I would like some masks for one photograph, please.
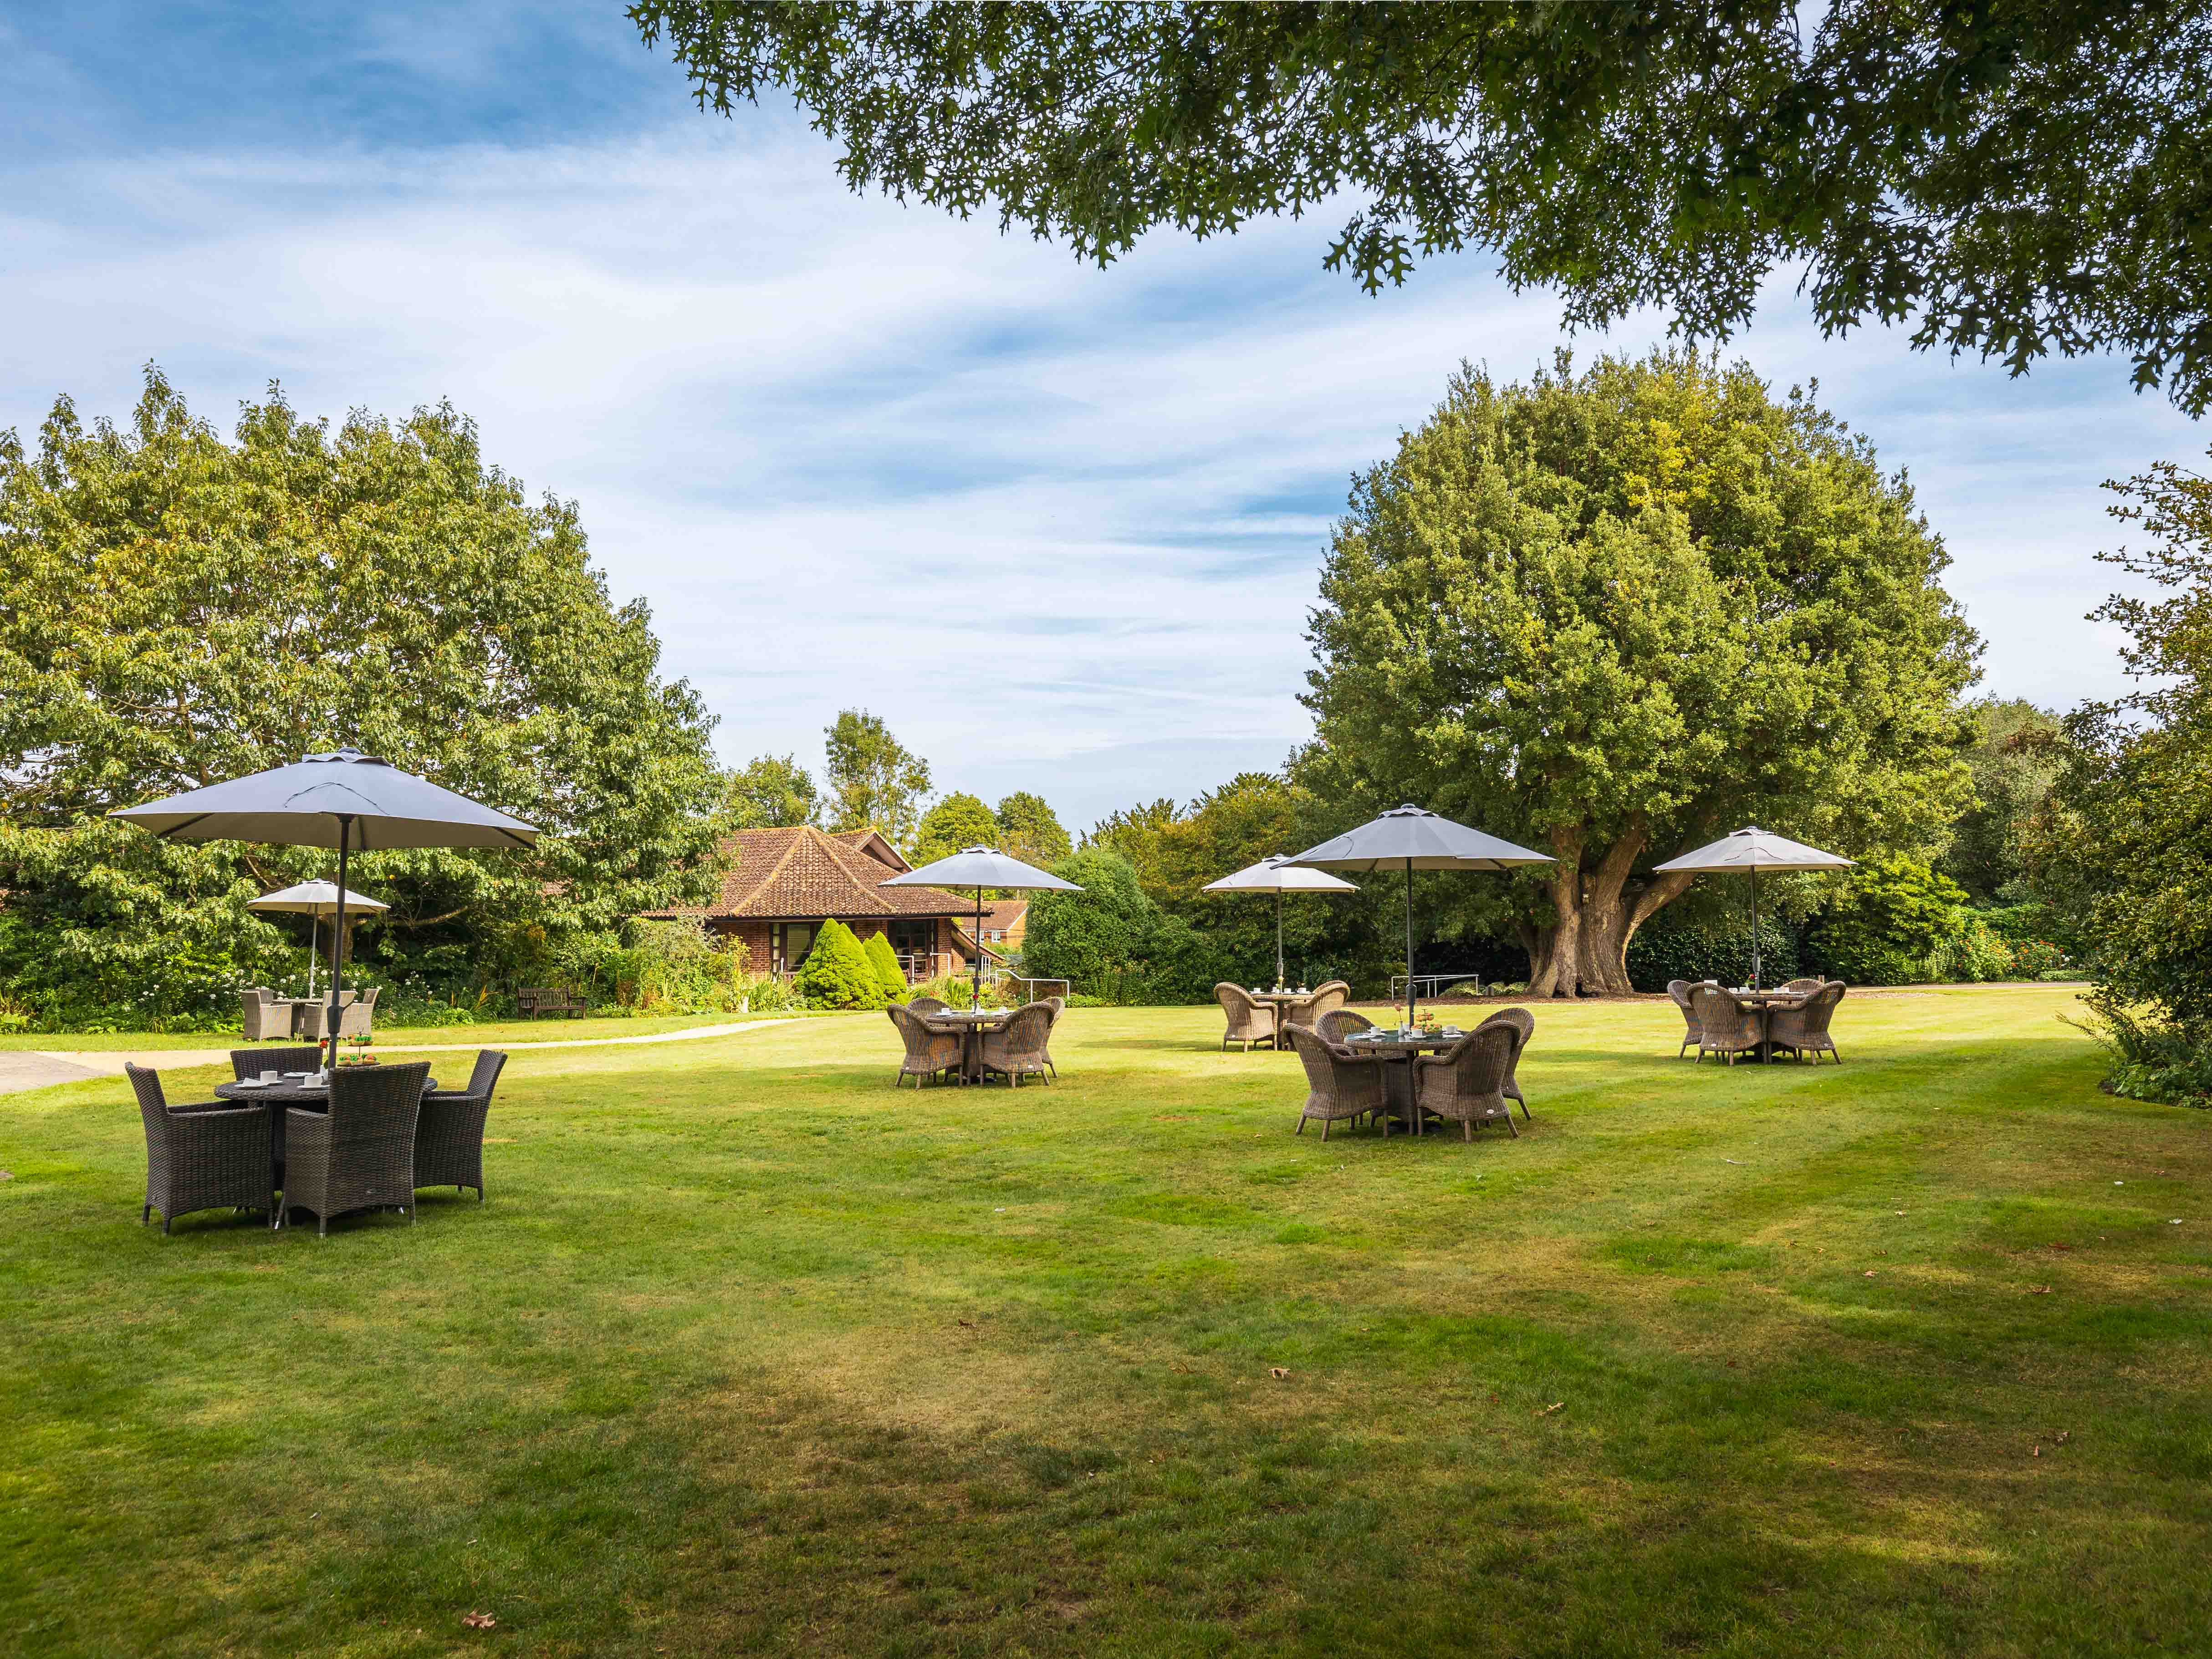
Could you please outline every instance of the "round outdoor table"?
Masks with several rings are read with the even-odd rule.
[[[926,1026],[937,1031],[959,1034],[963,1041],[961,1078],[963,1083],[981,1082],[981,1036],[987,1032],[1002,1030],[1012,1011],[1000,1010],[964,1011],[946,1009],[921,1016]]]
[[[1431,1035],[1416,1032],[1406,1035],[1389,1030],[1379,1036],[1371,1031],[1354,1032],[1341,1045],[1355,1053],[1373,1053],[1379,1058],[1395,1062],[1383,1070],[1385,1101],[1407,1120],[1416,1135],[1423,1133],[1424,1119],[1413,1100],[1412,1060],[1419,1053],[1443,1051],[1460,1041],[1468,1033],[1455,1030]]]
[[[312,1077],[283,1076],[274,1085],[264,1085],[258,1082],[239,1081],[217,1085],[212,1091],[216,1097],[240,1103],[264,1103],[270,1119],[272,1160],[271,1190],[281,1190],[283,1185],[285,1111],[292,1106],[327,1111],[330,1085],[315,1081]],[[424,1096],[437,1091],[436,1079],[425,1076]],[[272,1229],[277,1225],[285,1212],[281,1203],[271,1217]]]

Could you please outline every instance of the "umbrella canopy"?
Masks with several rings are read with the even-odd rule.
[[[334,915],[339,907],[340,889],[334,883],[320,879],[301,884],[247,902],[247,908],[306,914],[319,917]],[[344,908],[361,911],[388,909],[386,903],[348,890],[343,895]]]
[[[343,891],[333,883],[320,879],[301,884],[247,902],[247,908],[263,910],[308,914],[318,927],[320,917],[337,915],[343,908],[361,911],[388,909],[387,904],[349,891]],[[313,1001],[319,952],[318,945],[312,940],[307,996]],[[343,951],[343,940],[337,947]]]
[[[1299,866],[1368,871],[1401,866],[1406,878],[1407,1018],[1412,1024],[1417,1004],[1414,984],[1413,876],[1416,870],[1470,870],[1498,871],[1556,861],[1547,855],[1511,843],[1408,804],[1386,812],[1366,823],[1297,855],[1288,862]]]
[[[1654,866],[1656,873],[1743,872],[1750,879],[1753,954],[1752,989],[1759,988],[1762,964],[1757,925],[1756,873],[1762,869],[1778,872],[1833,870],[1853,867],[1854,860],[1802,844],[1751,825],[1707,845]]]
[[[1358,890],[1353,884],[1316,869],[1291,864],[1289,854],[1276,854],[1206,885],[1201,890],[1212,892],[1273,891],[1276,896],[1278,948],[1276,982],[1279,988],[1285,978],[1282,896],[1285,891],[1347,892]]]
[[[337,848],[339,854],[331,993],[326,1028],[334,1039],[339,1029],[343,969],[339,944],[344,936],[348,857],[352,850],[429,848],[528,848],[540,833],[529,824],[351,748],[306,757],[297,763],[111,813],[166,840],[203,841],[226,839]]]
[[[1082,890],[1079,886],[988,847],[973,846],[878,884],[882,885],[970,886],[975,890],[975,957],[970,1008],[979,1007],[982,946],[982,891],[986,887],[1008,890]]]

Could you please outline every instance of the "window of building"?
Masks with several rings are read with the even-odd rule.
[[[810,921],[775,923],[772,929],[773,970],[779,975],[795,972],[810,953],[817,932],[817,924]]]

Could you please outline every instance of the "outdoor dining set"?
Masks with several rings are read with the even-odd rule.
[[[240,991],[244,1036],[249,1042],[289,1037],[318,1042],[329,1034],[327,1002],[319,998],[281,998],[267,988],[253,988]],[[373,1035],[373,1020],[379,988],[371,987],[364,992],[343,991],[338,994],[340,1038],[368,1037]]]
[[[885,1010],[905,1046],[895,1085],[912,1077],[918,1090],[925,1080],[978,1085],[997,1076],[1018,1089],[1025,1076],[1048,1082],[1058,1073],[1048,1048],[1051,1032],[1065,1010],[1065,1000],[1056,996],[1012,1009],[955,1009],[936,998],[918,997]]]
[[[216,1206],[266,1212],[276,1228],[295,1209],[314,1212],[321,1236],[333,1217],[360,1211],[396,1209],[413,1217],[416,1189],[449,1185],[485,1194],[482,1160],[484,1125],[506,1054],[480,1050],[465,1088],[441,1090],[426,1062],[357,1064],[319,1070],[319,1048],[234,1049],[234,1081],[216,1086],[210,1101],[169,1103],[157,1071],[126,1063],[125,1071],[138,1101],[147,1140],[148,1178],[141,1224],[159,1210],[166,1234],[178,1216]]]
[[[1711,980],[1694,984],[1679,979],[1669,981],[1668,992],[1683,1016],[1686,1028],[1677,1056],[1695,1045],[1698,1060],[1710,1053],[1732,1065],[1740,1055],[1770,1060],[1776,1053],[1787,1053],[1798,1060],[1826,1054],[1838,1064],[1841,1058],[1829,1030],[1833,1013],[1847,988],[1842,981],[1807,977],[1794,979],[1772,991],[1724,988]]]

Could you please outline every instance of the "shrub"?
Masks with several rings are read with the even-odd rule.
[[[881,1009],[888,1000],[883,986],[856,937],[844,924],[833,918],[823,921],[806,959],[793,979],[793,987],[811,1007],[842,1009]]]
[[[1746,985],[1749,981],[1753,957],[1748,916],[1725,914],[1712,919],[1678,918],[1663,910],[1631,939],[1626,955],[1632,987],[1640,991],[1662,991],[1669,981],[1679,978],[1692,981],[1711,978],[1729,985]],[[1761,977],[1769,985],[1778,984],[1799,974],[1801,963],[1797,935],[1781,919],[1763,914],[1758,924]]]
[[[888,1000],[902,1000],[907,994],[907,980],[886,935],[878,932],[870,935],[864,945],[864,953]]]
[[[1968,945],[1964,890],[1918,860],[1896,855],[1866,860],[1843,879],[1839,890],[1811,932],[1818,960],[1835,976],[1859,985],[1883,985],[1922,982],[1942,975],[1957,960],[1972,963],[1990,959],[1987,945]]]
[[[2153,1012],[2128,1009],[2102,988],[2084,997],[2092,1012],[2083,1026],[2106,1049],[2114,1064],[2106,1085],[2114,1094],[2127,1098],[2212,1109],[2212,1043]]]

